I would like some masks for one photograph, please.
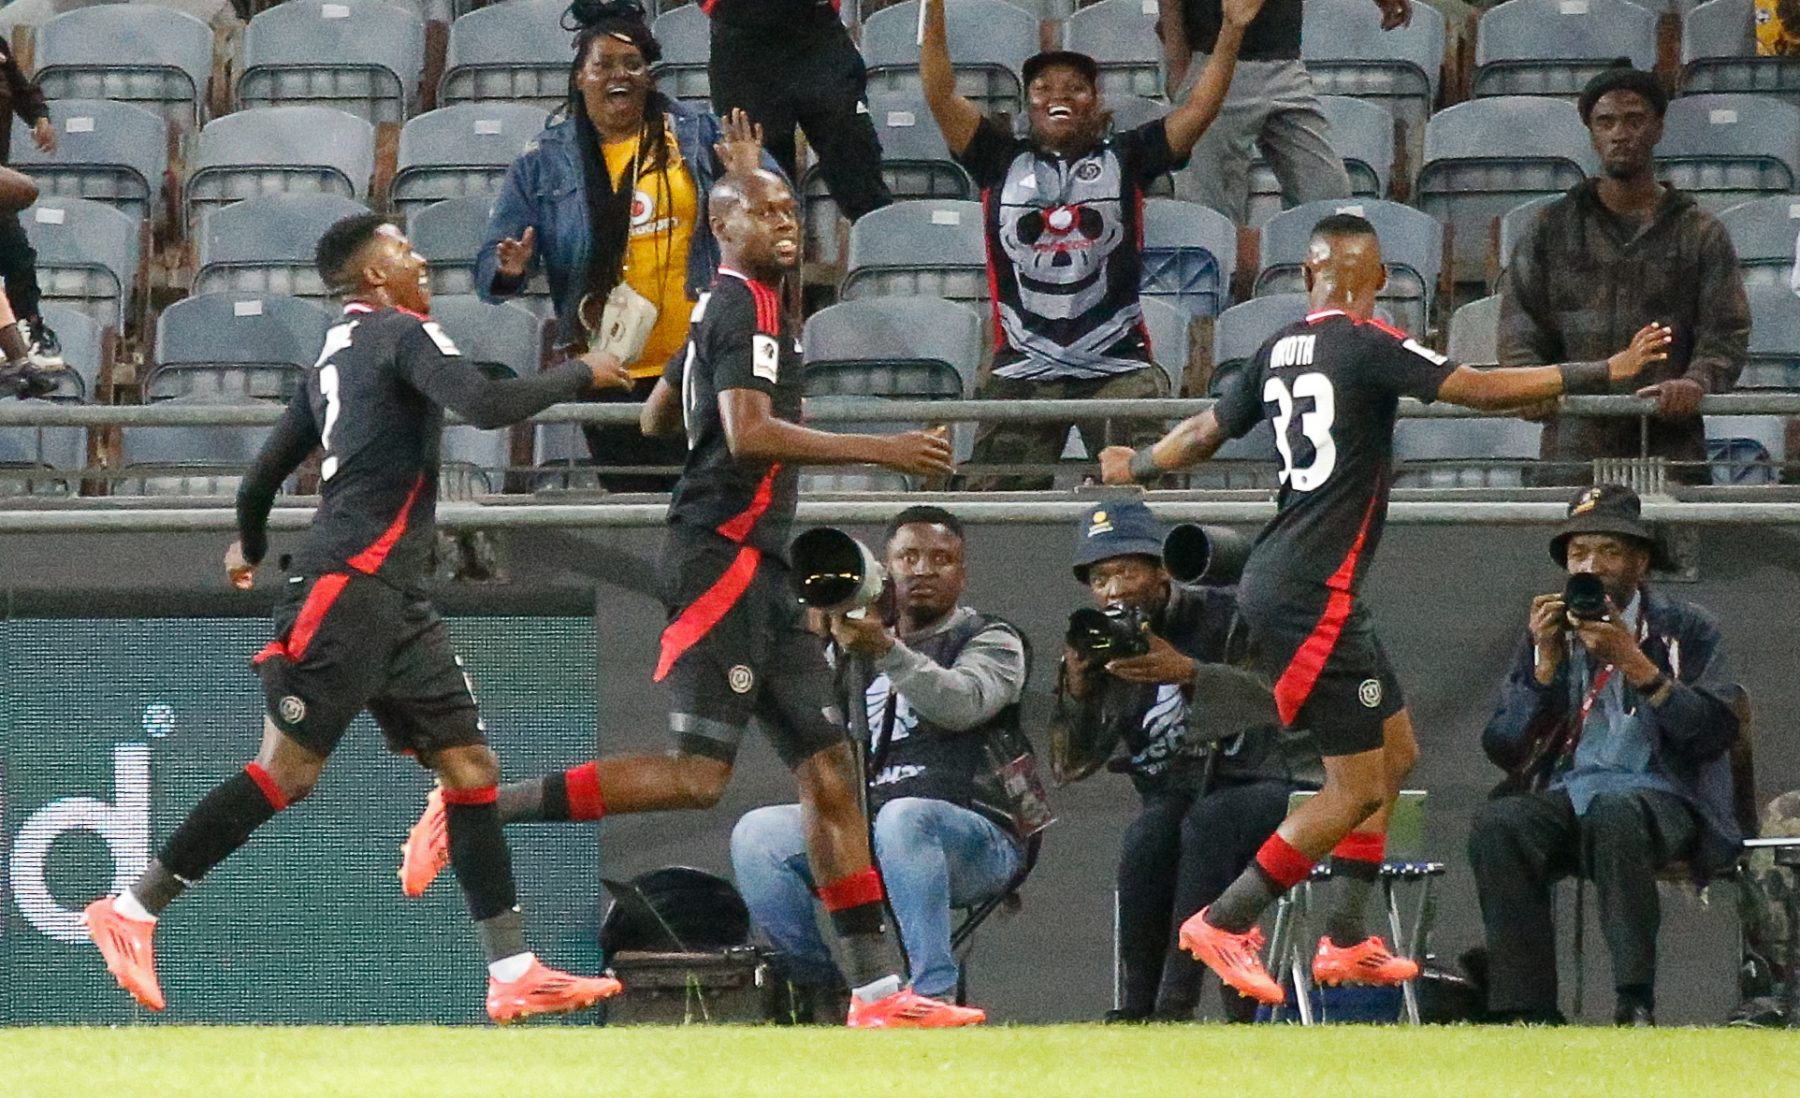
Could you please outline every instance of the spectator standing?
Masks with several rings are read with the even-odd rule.
[[[1620,65],[1597,74],[1585,88],[1578,103],[1603,174],[1579,184],[1545,209],[1515,247],[1502,281],[1497,353],[1502,365],[1515,366],[1604,358],[1646,323],[1661,323],[1675,332],[1666,360],[1651,364],[1639,379],[1613,387],[1656,399],[1656,411],[1643,432],[1638,418],[1559,415],[1548,405],[1531,412],[1545,421],[1540,456],[1555,465],[1535,472],[1539,483],[1586,485],[1592,459],[1649,456],[1671,460],[1670,478],[1685,485],[1710,483],[1700,402],[1706,394],[1731,391],[1746,360],[1750,319],[1736,254],[1725,227],[1693,199],[1656,179],[1653,158],[1668,100],[1655,74]]]
[[[712,21],[709,73],[714,109],[723,116],[740,109],[763,130],[767,150],[791,180],[799,180],[795,133],[797,125],[818,157],[820,172],[838,209],[852,221],[893,201],[880,171],[881,147],[866,104],[866,68],[840,17],[839,0],[702,0],[702,7]]]
[[[32,365],[42,368],[62,366],[61,349],[56,333],[45,324],[40,313],[41,292],[36,273],[36,256],[16,210],[0,211],[0,275],[10,304],[29,345]],[[14,114],[30,127],[33,142],[44,153],[55,153],[58,141],[55,129],[49,118],[46,100],[41,90],[23,74],[8,42],[0,38],[0,93],[6,97],[0,108],[0,164],[6,163],[10,153],[11,130]]]
[[[1674,862],[1688,862],[1700,875],[1731,862],[1740,846],[1728,752],[1739,734],[1740,688],[1727,677],[1721,634],[1711,614],[1644,583],[1659,550],[1634,492],[1610,483],[1577,495],[1550,546],[1552,558],[1570,574],[1598,577],[1607,601],[1598,615],[1551,593],[1532,599],[1529,625],[1482,740],[1487,756],[1514,776],[1475,816],[1468,845],[1488,938],[1490,1011],[1506,1020],[1559,1021],[1551,890],[1554,881],[1580,873],[1594,884],[1617,991],[1615,1022],[1625,1025],[1653,1024],[1656,935],[1661,915],[1655,874]]]
[[[921,67],[925,97],[952,153],[983,192],[987,261],[996,317],[994,370],[979,395],[987,399],[1110,399],[1167,397],[1166,379],[1153,364],[1140,304],[1142,195],[1145,186],[1184,162],[1226,98],[1244,29],[1256,15],[1262,0],[1227,0],[1216,52],[1182,102],[1164,118],[1122,133],[1109,134],[1094,59],[1068,50],[1039,53],[1022,66],[1030,131],[1021,139],[955,91],[942,0],[925,0]],[[976,439],[973,461],[988,464],[1050,464],[1059,458],[1071,423],[985,424]],[[1007,474],[973,477],[971,488],[1027,490],[1051,487],[1052,476]],[[1094,451],[1112,438],[1108,422],[1082,424],[1083,441]],[[1121,432],[1140,445],[1154,440],[1159,425],[1146,418]]]

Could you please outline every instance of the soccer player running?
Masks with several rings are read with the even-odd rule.
[[[338,221],[319,241],[316,264],[326,283],[347,298],[342,321],[330,329],[317,363],[260,452],[237,496],[238,539],[224,557],[228,579],[247,590],[267,550],[266,522],[279,486],[316,449],[322,450],[320,504],[275,616],[278,637],[254,658],[268,699],[261,748],[254,761],[210,792],[175,831],[141,877],[125,893],[89,904],[82,918],[114,977],[142,1006],[164,1009],[151,946],[157,919],[170,903],[243,844],[256,829],[312,791],[333,749],[358,711],[369,709],[393,750],[411,753],[436,773],[444,791],[449,850],[489,964],[486,1010],[497,1023],[587,1007],[621,989],[616,979],[574,976],[547,968],[527,951],[507,844],[494,805],[500,764],[486,742],[475,699],[440,618],[418,589],[433,543],[444,408],[485,429],[505,426],[594,388],[629,384],[624,371],[570,362],[528,378],[487,380],[430,318],[425,262],[400,231],[377,214]]]
[[[1282,466],[1277,515],[1263,531],[1242,575],[1237,595],[1262,669],[1272,677],[1279,716],[1288,727],[1311,729],[1327,769],[1324,788],[1292,813],[1217,901],[1186,920],[1178,941],[1237,991],[1274,1006],[1285,996],[1257,956],[1264,940],[1255,922],[1280,895],[1308,878],[1316,862],[1330,854],[1338,893],[1312,968],[1320,983],[1396,984],[1417,976],[1417,963],[1393,955],[1378,936],[1364,937],[1363,910],[1382,863],[1390,808],[1418,753],[1414,730],[1393,672],[1374,632],[1360,591],[1384,526],[1392,475],[1392,435],[1400,396],[1494,410],[1512,409],[1567,393],[1606,392],[1666,355],[1670,330],[1652,323],[1636,333],[1629,347],[1606,361],[1483,371],[1451,363],[1372,317],[1386,274],[1374,228],[1362,217],[1340,214],[1320,220],[1313,232],[1305,269],[1312,313],[1267,340],[1243,376],[1211,409],[1181,423],[1151,448],[1108,447],[1100,454],[1104,481],[1113,485],[1150,480],[1209,458],[1227,439],[1244,436],[1263,419],[1271,421]]]
[[[605,758],[500,790],[499,813],[505,822],[595,820],[605,815],[712,807],[726,788],[745,726],[756,716],[798,782],[813,875],[841,942],[853,993],[848,1024],[859,1027],[940,1027],[980,1023],[986,1015],[902,990],[888,960],[881,880],[872,863],[857,774],[820,640],[806,631],[786,560],[800,466],[872,463],[920,477],[952,472],[951,450],[942,433],[917,431],[888,435],[835,434],[802,426],[803,365],[796,323],[783,306],[778,286],[797,263],[799,231],[793,194],[778,175],[759,171],[727,177],[712,189],[709,217],[723,254],[717,280],[695,307],[685,359],[673,361],[646,403],[640,423],[647,434],[687,433],[688,459],[672,496],[660,581],[669,615],[653,679],[672,686],[673,754]],[[403,847],[402,886],[407,895],[420,895],[446,863],[445,793],[435,791]]]

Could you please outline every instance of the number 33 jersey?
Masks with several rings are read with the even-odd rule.
[[[1231,438],[1243,437],[1265,419],[1272,425],[1281,469],[1277,515],[1261,533],[1243,579],[1244,595],[1256,602],[1302,597],[1323,588],[1356,593],[1382,534],[1392,480],[1393,439],[1398,399],[1408,395],[1430,403],[1455,365],[1390,326],[1374,320],[1357,321],[1341,311],[1325,309],[1283,329],[1268,340],[1215,406],[1215,413]]]

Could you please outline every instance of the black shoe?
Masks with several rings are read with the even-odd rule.
[[[49,395],[57,390],[58,384],[43,371],[29,365],[19,366],[0,366],[0,398],[16,396],[21,400],[39,398]]]
[[[1145,1024],[1153,1020],[1151,1016],[1144,1014],[1117,1009],[1113,1009],[1106,1012],[1103,1018],[1104,1024]]]
[[[1629,999],[1621,999],[1615,1008],[1614,1025],[1622,1027],[1655,1027],[1654,1009],[1645,1003]]]

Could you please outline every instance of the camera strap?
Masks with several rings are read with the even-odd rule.
[[[1562,753],[1564,757],[1572,757],[1584,733],[1586,723],[1600,695],[1610,682],[1617,670],[1613,665],[1609,664],[1601,668],[1595,675],[1579,707],[1574,727],[1567,739]],[[1641,646],[1648,638],[1648,614],[1641,607],[1636,632],[1637,643]]]

